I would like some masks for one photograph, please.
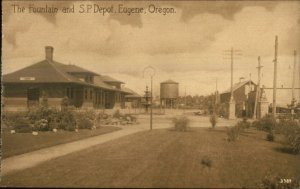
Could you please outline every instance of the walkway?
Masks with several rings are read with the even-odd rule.
[[[136,133],[142,131],[149,130],[149,115],[144,115],[139,117],[141,123],[137,125],[127,126],[122,126],[122,130],[117,131],[110,133],[97,136],[68,143],[59,145],[19,155],[7,158],[1,161],[1,174],[2,176],[13,172],[22,170],[28,168],[33,167],[48,160],[62,156],[88,148],[97,145],[125,136]],[[170,116],[154,116],[153,125],[153,129],[160,129],[165,128],[172,127],[172,123],[171,119],[174,115]],[[209,117],[193,116],[188,116],[191,120],[191,127],[210,127]],[[227,126],[231,126],[235,124],[237,120],[232,120],[218,119],[217,127]]]
[[[7,158],[1,161],[1,174],[2,176],[10,173],[28,168],[33,167],[48,160],[69,154],[70,153],[79,151],[95,145],[101,144],[115,139],[135,133],[141,131],[145,130],[145,127],[140,127],[136,126],[129,126],[125,127],[121,130],[89,138],[76,141],[69,143],[58,145],[51,147],[19,155]]]

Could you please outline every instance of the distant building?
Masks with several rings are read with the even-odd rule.
[[[253,81],[249,80],[250,81],[242,81],[233,85],[233,97],[235,101],[235,108],[236,112],[235,113],[237,117],[244,117],[242,116],[252,117],[254,112],[255,100],[257,86]],[[229,104],[230,99],[231,95],[231,89],[229,89],[220,94],[220,103],[223,104]]]
[[[46,59],[17,71],[9,74],[3,75],[3,84],[4,88],[3,93],[3,99],[4,109],[9,110],[24,110],[33,106],[38,106],[43,97],[47,97],[48,105],[54,107],[60,107],[62,99],[66,96],[69,100],[70,104],[78,108],[113,108],[118,107],[123,108],[125,104],[125,95],[132,94],[127,91],[122,90],[121,85],[123,82],[116,80],[108,76],[103,76],[75,65],[68,65],[57,62],[53,60],[53,47],[48,46],[45,48],[46,54]]]
[[[177,106],[177,100],[179,96],[179,83],[172,80],[166,80],[168,81],[161,82],[160,85],[160,98],[162,107],[169,108],[173,108]]]
[[[140,108],[141,106],[141,104],[142,96],[137,93],[134,91],[128,88],[123,88],[123,90],[131,94],[124,95],[126,96],[125,97],[125,107],[128,108]]]

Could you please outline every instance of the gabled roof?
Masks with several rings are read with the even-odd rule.
[[[102,76],[98,75],[99,76],[94,76],[94,84],[103,88],[111,90],[117,90],[114,88],[110,85],[109,85],[102,80]]]
[[[122,89],[123,91],[128,93],[129,94],[124,96],[127,98],[141,98],[141,95],[140,95],[134,91],[128,88],[125,87]]]
[[[177,84],[179,83],[174,81],[170,79],[168,80],[167,80],[163,82],[160,83],[162,84]]]
[[[67,73],[83,73],[96,76],[100,74],[98,74],[96,73],[74,65],[69,64],[69,65],[64,64],[54,61],[51,62],[54,64],[55,64],[55,66]]]
[[[129,94],[127,91],[123,91],[122,89],[118,89],[108,84],[111,83],[106,81],[120,82],[108,76],[103,76],[74,65],[68,65],[53,61],[48,60],[44,60],[9,74],[3,75],[3,83],[74,83],[96,87],[103,88],[108,90],[117,91]],[[94,83],[89,83],[81,80],[75,76],[72,75],[72,73],[82,73],[92,75],[94,76]]]
[[[252,85],[257,85],[251,80],[247,80],[249,81],[245,81],[237,83],[233,85],[233,92],[243,86],[247,84],[249,84],[250,81]],[[228,89],[221,93],[222,94],[226,93],[230,93],[231,92],[231,88]]]
[[[124,83],[124,82],[117,80],[109,76],[105,75],[101,75],[103,81],[109,83]]]
[[[29,66],[22,69],[9,74],[3,75],[3,82],[6,83],[61,83],[68,82],[85,83],[77,78],[65,72],[59,65],[59,63],[47,60],[44,60]]]

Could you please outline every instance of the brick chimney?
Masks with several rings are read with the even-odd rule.
[[[53,54],[54,48],[51,46],[46,46],[45,48],[45,52],[46,60],[48,60],[52,61],[53,59]]]

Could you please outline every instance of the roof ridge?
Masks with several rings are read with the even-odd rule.
[[[69,81],[71,81],[71,79],[69,78],[60,70],[53,64],[55,62],[47,60],[46,60],[56,71],[66,79]],[[60,64],[62,64],[61,62]]]

